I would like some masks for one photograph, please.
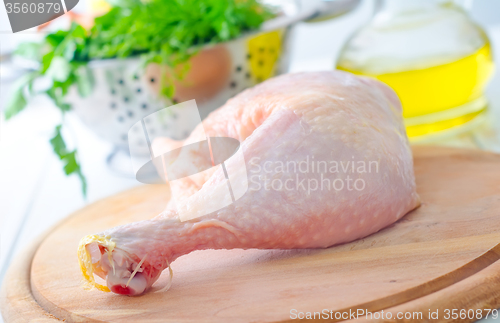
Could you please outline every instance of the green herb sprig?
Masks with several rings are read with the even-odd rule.
[[[112,58],[140,57],[144,64],[153,63],[174,67],[186,62],[204,46],[230,40],[240,36],[243,32],[257,29],[266,20],[274,16],[272,11],[255,0],[112,0],[110,11],[95,19],[93,27],[89,30],[74,22],[68,30],[61,30],[48,34],[40,44],[30,43],[21,44],[15,54],[40,61],[40,67],[22,78],[17,84],[5,111],[5,118],[9,119],[24,109],[32,97],[41,93],[34,91],[34,83],[42,77],[51,80],[51,87],[40,92],[50,97],[63,116],[71,107],[64,99],[70,88],[76,86],[80,97],[91,95],[94,84],[94,77],[87,64],[93,60]],[[67,175],[77,174],[81,180],[83,194],[86,195],[86,183],[76,151],[68,151],[61,132],[63,125],[56,126],[54,137],[50,141],[54,151],[64,164],[64,170]],[[172,84],[162,84],[161,94],[172,99],[175,90]],[[175,76],[180,78],[185,70]]]

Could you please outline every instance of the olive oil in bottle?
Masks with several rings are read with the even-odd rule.
[[[395,91],[401,100],[408,136],[414,140],[431,137],[437,137],[441,134],[459,132],[467,124],[479,119],[487,107],[487,102],[483,95],[484,90],[493,73],[494,69],[490,44],[484,32],[470,20],[464,11],[450,1],[428,0],[388,0],[381,12],[377,14],[371,23],[356,33],[345,46],[337,64],[337,68],[357,74],[373,77],[385,83]]]

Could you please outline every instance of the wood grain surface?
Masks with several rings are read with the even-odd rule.
[[[193,252],[176,260],[172,265],[174,273],[173,284],[169,291],[161,293],[151,292],[139,297],[126,297],[98,291],[84,291],[80,286],[81,276],[75,251],[81,237],[117,225],[152,217],[163,209],[169,197],[165,186],[142,186],[95,203],[75,213],[33,244],[10,268],[1,292],[1,308],[6,322],[49,322],[61,319],[70,322],[292,322],[290,312],[294,309],[298,312],[345,311],[361,309],[396,313],[402,311],[422,311],[424,320],[430,309],[441,309],[440,319],[432,322],[447,322],[442,312],[446,309],[479,309],[500,307],[500,155],[473,150],[461,150],[448,148],[414,147],[414,156],[418,191],[423,201],[423,205],[386,229],[358,241],[326,249],[303,250],[210,250]],[[152,291],[160,288],[168,281],[165,272]]]

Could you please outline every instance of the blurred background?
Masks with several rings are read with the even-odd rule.
[[[149,68],[139,74],[139,62],[134,60],[95,62],[89,65],[94,75],[94,92],[84,98],[75,90],[69,90],[65,98],[72,106],[72,112],[65,114],[62,134],[70,150],[77,147],[80,170],[86,179],[86,198],[82,193],[82,182],[80,176],[66,176],[62,169],[61,156],[54,155],[54,145],[49,142],[57,125],[61,123],[61,112],[55,106],[54,99],[41,95],[29,99],[26,108],[7,121],[4,114],[15,94],[17,83],[31,70],[39,68],[32,60],[14,58],[12,54],[19,45],[28,41],[40,41],[48,31],[69,27],[69,15],[58,18],[42,31],[35,28],[12,35],[5,11],[0,10],[0,177],[0,282],[15,255],[33,239],[59,221],[88,203],[141,184],[135,180],[128,152],[131,148],[140,156],[146,144],[127,142],[128,129],[139,119],[166,105],[195,98],[203,117],[230,97],[250,86],[280,73],[340,69],[377,78],[393,87],[403,100],[405,121],[412,143],[474,148],[500,152],[500,78],[494,69],[494,62],[500,62],[500,0],[457,1],[429,0],[360,0],[316,1],[275,0],[266,2],[278,6],[277,12],[287,18],[260,26],[262,33],[251,34],[201,52],[198,58],[193,58],[190,70],[200,72],[189,75],[200,87],[193,89],[178,83],[175,96],[162,100],[158,94],[162,89],[155,83],[161,76],[158,68]],[[77,14],[96,14],[108,10],[107,5],[99,0],[81,0],[73,11]],[[177,127],[178,137],[184,136],[182,127]]]

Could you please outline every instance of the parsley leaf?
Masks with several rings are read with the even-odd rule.
[[[33,72],[26,75],[19,80],[13,84],[13,88],[12,93],[7,103],[6,108],[4,113],[6,120],[7,120],[14,116],[23,110],[27,105],[27,99],[25,93],[26,88],[30,89],[34,80],[38,75],[38,72]]]
[[[63,168],[66,175],[77,174],[79,177],[81,182],[83,195],[86,197],[87,189],[87,184],[86,179],[81,170],[80,164],[77,158],[77,154],[76,150],[70,151],[67,150],[67,147],[61,132],[62,125],[57,125],[55,131],[55,135],[50,140],[50,142],[54,152],[60,159],[63,163]]]

